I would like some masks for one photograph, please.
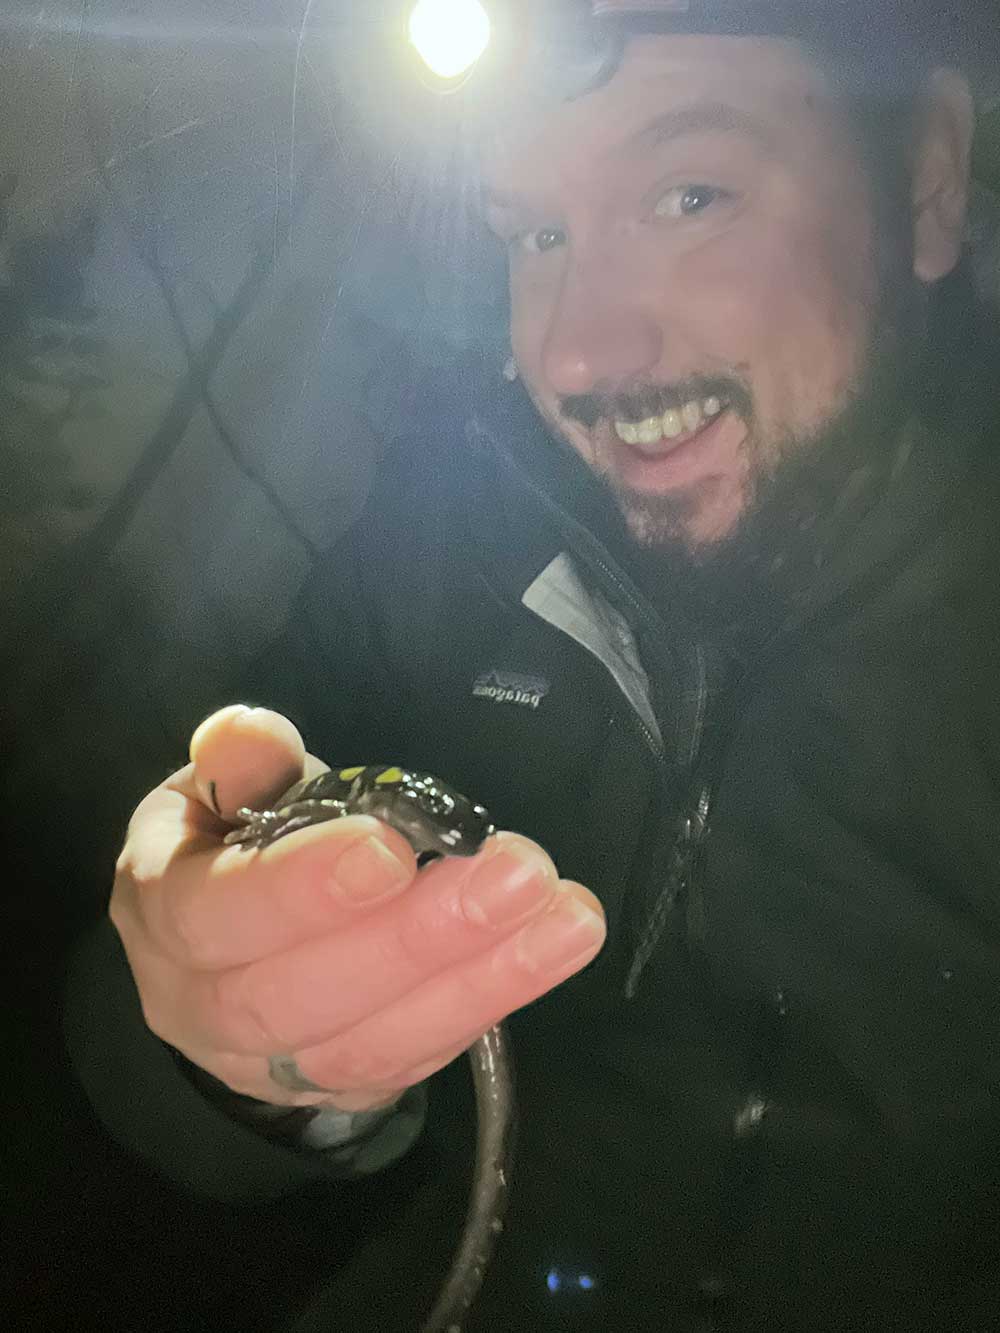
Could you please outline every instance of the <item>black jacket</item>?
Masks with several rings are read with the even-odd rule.
[[[1000,739],[996,434],[960,393],[944,423],[914,428],[904,467],[810,592],[809,602],[765,650],[715,666],[703,643],[651,607],[623,568],[614,526],[583,470],[526,424],[498,433],[484,425],[395,450],[364,518],[314,573],[286,638],[258,669],[255,701],[288,710],[317,752],[333,764],[397,760],[439,773],[550,850],[562,874],[590,885],[607,908],[609,943],[585,973],[511,1019],[522,1106],[518,1164],[508,1228],[468,1330],[797,1330],[994,1328],[1000,1173]],[[112,1133],[188,1188],[235,1200],[326,1188],[329,1202],[328,1282],[289,1321],[298,1330],[413,1330],[430,1304],[461,1223],[471,1154],[471,1099],[462,1061],[431,1081],[426,1128],[411,1151],[382,1170],[408,1137],[387,1135],[352,1182],[332,1158],[272,1144],[201,1097],[144,1025],[121,951],[107,925],[81,947],[70,979],[69,1046],[85,1088]]]

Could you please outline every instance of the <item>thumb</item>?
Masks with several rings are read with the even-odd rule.
[[[237,704],[225,707],[208,717],[194,732],[190,744],[194,786],[200,801],[230,822],[240,806],[261,809],[302,777],[308,767],[303,740],[295,726],[284,716],[270,710]],[[321,767],[316,760],[308,763],[309,771]]]

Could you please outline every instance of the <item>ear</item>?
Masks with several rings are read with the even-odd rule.
[[[943,68],[933,72],[925,87],[918,116],[912,162],[914,238],[914,273],[924,283],[933,283],[952,271],[960,257],[964,236],[969,187],[970,158],[975,116],[971,92],[966,78],[955,69]]]

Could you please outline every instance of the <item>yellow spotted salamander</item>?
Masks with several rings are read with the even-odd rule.
[[[404,835],[422,860],[441,855],[472,856],[494,829],[486,810],[430,775],[386,764],[338,769],[295,784],[267,811],[238,810],[242,826],[232,831],[224,841],[258,849],[293,831],[349,814],[364,813],[384,821]],[[503,1027],[497,1024],[469,1049],[477,1110],[477,1141],[471,1196],[462,1236],[448,1275],[421,1333],[461,1333],[462,1323],[477,1294],[503,1223],[509,1187],[514,1131],[514,1091],[512,1066]]]

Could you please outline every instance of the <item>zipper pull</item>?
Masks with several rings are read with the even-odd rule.
[[[711,788],[707,782],[700,786],[697,797],[682,820],[671,851],[665,883],[650,914],[646,927],[632,960],[625,986],[625,997],[630,1000],[635,998],[641,974],[661,939],[671,911],[678,902],[686,897],[690,914],[692,900],[696,900],[703,915],[703,909],[700,885],[695,882],[697,856],[707,831],[711,802]]]

